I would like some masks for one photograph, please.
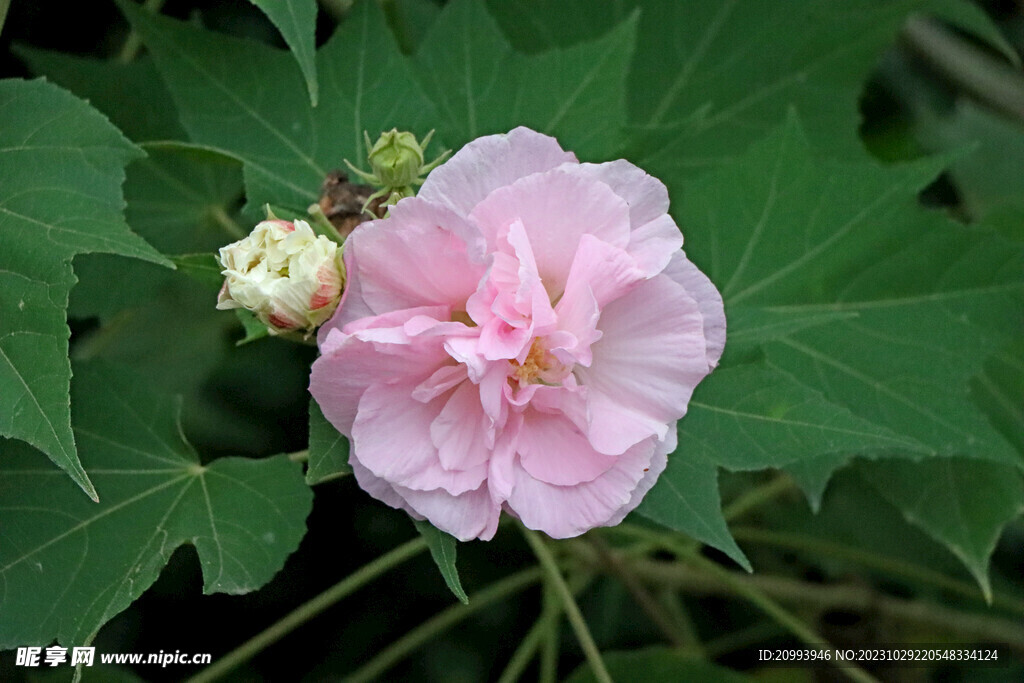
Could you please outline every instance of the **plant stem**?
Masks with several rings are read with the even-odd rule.
[[[350,11],[354,3],[354,0],[318,0],[321,8],[337,22],[343,21]]]
[[[0,0],[0,34],[2,31],[10,5],[11,0]]]
[[[188,679],[188,683],[204,683],[218,679],[250,659],[278,640],[331,606],[338,601],[356,591],[371,581],[426,549],[426,541],[419,537],[407,542],[364,566],[322,593],[300,606],[280,620],[227,654],[192,678]]]
[[[541,644],[549,629],[549,621],[544,613],[533,625],[513,654],[498,680],[498,683],[515,683],[520,677]]]
[[[723,516],[726,521],[733,521],[759,506],[768,502],[792,489],[794,485],[793,481],[787,474],[781,473],[769,481],[746,492],[738,497],[723,509]]]
[[[538,679],[540,683],[556,683],[560,645],[561,621],[562,610],[561,603],[549,581],[544,583],[542,594],[542,609],[547,624],[542,645],[540,660],[540,669]]]
[[[307,462],[309,458],[309,449],[289,453],[288,456],[289,460],[293,462]]]
[[[680,647],[686,644],[687,639],[680,634],[672,619],[664,613],[663,609],[625,564],[615,554],[604,539],[595,534],[590,534],[586,539],[596,551],[601,561],[609,571],[613,575],[624,585],[635,601],[662,633],[667,640],[675,647]]]
[[[735,527],[730,530],[737,540],[814,553],[827,557],[847,560],[890,575],[932,585],[968,598],[979,599],[983,597],[976,585],[956,580],[935,571],[911,563],[866,552],[840,544],[790,532],[782,532],[744,527]],[[1024,615],[1024,601],[994,593],[992,604]]]
[[[1018,122],[1024,121],[1024,77],[1019,70],[1011,67],[957,36],[938,22],[919,15],[908,17],[900,36],[906,44],[959,89],[969,93],[982,103],[1012,117]]]
[[[543,597],[541,614],[517,648],[500,677],[498,683],[513,683],[518,680],[538,649],[549,642],[557,642],[550,639],[544,640],[552,632],[557,633],[558,619],[561,613],[560,604],[557,600],[545,593]],[[578,577],[570,581],[570,587],[574,595],[578,594],[590,583],[591,577]],[[542,661],[540,680],[545,680],[543,672],[545,667]],[[552,674],[549,680],[554,681],[554,671],[556,667],[552,667]]]
[[[808,645],[831,649],[831,644],[815,632],[802,621],[782,607],[754,584],[723,568],[714,562],[696,553],[685,560],[716,578],[755,605],[768,616],[803,642]],[[875,678],[862,669],[851,665],[840,670],[851,679],[859,683],[876,682]]]
[[[540,580],[544,576],[538,568],[530,568],[507,577],[472,595],[468,604],[459,603],[441,612],[412,630],[386,648],[345,679],[347,683],[360,683],[374,679],[399,662],[424,643],[450,627],[493,603],[524,589]]]
[[[116,61],[122,64],[127,64],[134,60],[142,46],[141,38],[135,30],[131,29],[116,59]],[[144,9],[153,13],[158,13],[166,0],[147,0],[143,5]]]
[[[701,557],[697,561],[697,569],[676,563],[652,560],[638,560],[630,563],[632,570],[643,581],[661,585],[671,585],[696,595],[740,595],[745,597],[752,592],[788,603],[812,607],[818,610],[839,609],[871,614],[877,619],[888,619],[938,628],[956,635],[974,637],[981,640],[1005,643],[1024,653],[1024,627],[1010,620],[971,613],[916,600],[909,600],[892,597],[862,586],[843,584],[822,585],[771,575],[748,576],[729,571]],[[593,566],[599,566],[596,556],[588,558],[579,557]],[[702,563],[713,565],[713,570]]]
[[[552,588],[561,600],[567,617],[575,632],[577,638],[598,683],[613,683],[611,678],[583,617],[565,581],[551,552],[537,533],[520,525],[525,538],[539,561]]]
[[[236,221],[232,219],[221,205],[214,205],[209,210],[210,217],[228,233],[228,235],[236,239],[242,239],[246,237],[247,233]]]

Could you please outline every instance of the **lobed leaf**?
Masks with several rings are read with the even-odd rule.
[[[316,0],[250,0],[250,2],[260,8],[278,29],[297,61],[306,83],[311,105],[315,107],[318,103],[319,87],[315,62],[315,34],[317,14]]]
[[[70,260],[77,254],[95,252],[119,254],[170,267],[174,266],[126,226],[122,213],[122,186],[125,165],[142,154],[98,112],[60,88],[43,81],[0,81],[0,240],[5,246],[0,252],[0,435],[20,439],[43,451],[95,500],[96,493],[79,461],[70,422],[69,385],[72,370],[67,358],[69,331],[64,320],[70,290],[75,281]]]
[[[258,207],[268,203],[301,213],[319,198],[320,186],[329,171],[343,167],[345,157],[358,164],[364,159],[363,131],[372,134],[395,127],[425,135],[436,119],[432,104],[423,95],[387,29],[377,2],[359,2],[346,22],[317,53],[317,70],[320,76],[322,105],[312,108],[306,95],[301,74],[293,58],[267,45],[202,30],[177,21],[143,12],[129,3],[120,2],[122,9],[146,44],[175,101],[184,126],[194,143],[224,150],[242,161],[249,207]]]
[[[204,466],[181,434],[178,422],[179,401],[150,391],[139,379],[109,366],[77,366],[73,390],[76,435],[80,444],[83,463],[103,498],[98,506],[74,494],[70,483],[39,467],[27,448],[8,441],[0,468],[0,509],[5,523],[0,528],[0,612],[0,648],[57,641],[65,645],[89,643],[101,626],[142,594],[152,584],[175,549],[186,542],[195,546],[203,572],[205,592],[243,593],[257,589],[271,579],[303,537],[312,497],[297,465],[284,456],[255,460],[226,457]]]
[[[637,20],[634,16],[618,24],[607,35],[590,42],[528,56],[514,51],[483,4],[475,0],[457,0],[447,4],[421,44],[414,67],[424,89],[438,107],[440,135],[456,148],[482,135],[502,133],[522,124],[557,138],[562,145],[584,159],[604,160],[618,153],[626,120],[625,80],[636,40]]]

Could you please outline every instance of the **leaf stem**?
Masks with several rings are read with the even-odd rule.
[[[672,619],[666,614],[661,606],[641,583],[628,567],[612,550],[606,541],[597,534],[589,534],[587,540],[609,572],[622,583],[638,605],[662,633],[668,642],[675,647],[683,647],[687,642],[686,636],[681,635]]]
[[[343,21],[351,10],[355,0],[317,0],[323,10],[337,22]]]
[[[542,597],[542,609],[539,617],[519,645],[499,678],[498,683],[513,683],[518,680],[538,649],[551,643],[555,643],[555,657],[557,657],[557,640],[547,637],[552,633],[557,635],[559,618],[561,612],[560,603],[545,586],[545,591]],[[590,583],[591,576],[577,576],[575,580],[570,579],[572,594],[577,595]],[[546,667],[542,660],[540,681],[555,681],[555,671],[558,666]],[[548,677],[544,672],[546,668],[550,668],[552,673]],[[557,665],[557,659],[551,660]]]
[[[210,207],[209,212],[210,217],[232,237],[236,239],[241,239],[246,238],[247,234],[240,224],[230,217],[222,205],[215,205]]]
[[[793,489],[794,483],[791,477],[784,473],[779,474],[767,482],[751,489],[738,497],[729,504],[723,508],[723,517],[728,522],[733,521],[760,506]]]
[[[2,30],[5,23],[7,14],[9,9],[11,0],[0,0],[0,33],[2,33]]]
[[[731,529],[733,536],[738,540],[813,553],[826,557],[846,560],[894,576],[932,585],[968,598],[984,600],[976,585],[953,579],[936,571],[907,562],[848,547],[844,545],[799,534],[738,526]],[[994,594],[992,604],[1024,616],[1024,601],[1000,594]]]
[[[289,460],[293,462],[307,462],[309,458],[309,449],[304,449],[306,450],[302,450],[290,453],[288,455]]]
[[[633,570],[642,581],[663,585],[673,585],[694,595],[739,595],[744,597],[755,594],[792,604],[809,606],[819,610],[840,609],[873,615],[874,619],[885,619],[940,628],[952,634],[972,636],[982,640],[1005,643],[1024,653],[1024,627],[1010,620],[967,612],[917,600],[896,598],[863,586],[844,584],[816,584],[784,577],[760,574],[752,576],[731,572],[704,558],[696,555],[684,559],[696,559],[693,566],[654,560],[637,560],[630,563]],[[592,566],[599,566],[597,556],[585,557],[580,558]],[[788,628],[787,623],[778,622]]]
[[[188,683],[205,683],[222,677],[250,659],[278,640],[345,597],[353,593],[371,581],[426,549],[427,545],[424,539],[418,537],[409,541],[357,570],[341,581],[297,608],[283,618],[252,638],[188,680]]]
[[[542,609],[547,618],[547,627],[544,633],[544,638],[540,655],[540,668],[538,678],[539,683],[557,683],[557,673],[560,647],[561,623],[562,608],[561,603],[549,581],[543,585],[542,598]]]
[[[957,88],[970,94],[982,103],[1012,117],[1019,122],[1024,120],[1024,78],[1018,69],[1013,68],[960,38],[936,21],[920,15],[908,17],[900,35],[904,42]]]
[[[684,560],[713,576],[744,597],[777,623],[808,645],[831,649],[831,644],[794,615],[781,606],[754,584],[745,580],[699,554],[695,553]],[[876,682],[875,678],[859,667],[851,665],[840,668],[850,679],[859,683]]]
[[[382,651],[345,679],[347,683],[362,683],[376,678],[406,657],[431,638],[493,603],[524,589],[540,580],[544,574],[537,568],[533,567],[519,572],[496,582],[472,595],[468,604],[459,603],[444,610],[407,633]]]
[[[523,534],[544,570],[548,582],[562,602],[563,608],[597,681],[601,683],[613,683],[597,647],[582,615],[567,585],[551,552],[536,532],[520,525]]]
[[[116,59],[117,63],[128,64],[134,60],[141,48],[142,44],[141,38],[137,31],[131,29],[128,34]],[[164,4],[165,0],[147,0],[143,4],[144,9],[154,14],[159,12]]]

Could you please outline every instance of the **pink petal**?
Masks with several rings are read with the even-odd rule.
[[[669,206],[669,198],[667,189],[663,183],[625,159],[597,164],[587,163],[580,164],[571,171],[575,174],[605,183],[620,197],[626,201],[630,208],[630,220],[633,230],[667,213]]]
[[[431,439],[430,425],[439,415],[444,405],[444,398],[439,398],[425,404],[410,398],[415,385],[403,384],[373,384],[362,395],[352,430],[352,451],[362,464],[375,475],[394,485],[415,490],[431,490],[441,488],[451,494],[456,495],[478,488],[486,476],[487,466],[483,464],[464,470],[447,470],[442,466],[437,449]]]
[[[622,249],[605,243],[591,235],[583,235],[571,267],[565,291],[556,308],[560,328],[571,333],[577,341],[575,346],[565,349],[581,364],[588,366],[592,363],[590,346],[602,336],[598,324],[601,309],[611,301],[622,296],[643,280],[644,274],[636,267],[634,259]]]
[[[441,412],[432,422],[429,429],[432,442],[437,449],[441,465],[447,470],[468,470],[486,463],[490,454],[490,448],[486,438],[491,422],[482,409],[479,389],[473,383],[465,381],[449,396]]]
[[[583,533],[594,527],[608,525],[622,508],[632,503],[632,494],[650,466],[656,449],[656,441],[652,439],[634,446],[616,458],[613,466],[594,480],[571,486],[559,486],[536,479],[519,462],[514,465],[515,485],[506,505],[530,528],[542,531],[554,538],[569,538]]]
[[[595,451],[583,431],[564,415],[553,415],[529,409],[524,415],[524,420],[518,436],[517,449],[523,469],[532,477],[544,482],[561,486],[572,486],[593,480],[610,469],[616,463],[616,456],[605,455]]]
[[[672,425],[664,440],[657,443],[654,454],[648,467],[645,471],[643,477],[632,492],[628,503],[622,507],[606,522],[606,526],[614,526],[618,524],[641,503],[644,497],[653,486],[667,465],[668,454],[676,450],[677,444],[676,426]]]
[[[418,194],[419,198],[447,206],[466,217],[477,204],[495,190],[530,174],[549,170],[564,163],[577,161],[574,154],[563,151],[555,139],[520,126],[506,134],[481,137],[467,144],[449,160],[429,174]]]
[[[467,541],[475,539],[490,540],[496,532],[502,507],[492,501],[487,485],[484,484],[477,489],[456,495],[451,494],[441,489],[423,491],[406,489],[400,486],[394,486],[395,490],[403,497],[405,504],[424,517],[439,529],[448,533],[461,541]]]
[[[678,284],[665,275],[659,275],[644,282],[604,308],[599,325],[604,336],[592,346],[593,363],[589,368],[577,366],[576,373],[580,383],[587,387],[591,411],[589,437],[597,450],[611,454],[618,453],[650,436],[664,437],[667,427],[684,415],[693,389],[710,371],[707,361],[702,319],[697,302]]]
[[[520,220],[536,259],[537,269],[551,300],[557,299],[563,290],[582,234],[590,234],[614,246],[625,247],[629,239],[628,205],[605,184],[576,176],[566,170],[555,170],[528,176],[510,185],[496,189],[473,209],[470,219],[479,225],[490,245],[498,245],[513,224]]]
[[[635,260],[638,268],[648,277],[663,271],[675,255],[680,253],[683,242],[683,235],[669,214],[665,214],[633,230],[627,250]]]
[[[377,314],[399,309],[432,305],[447,305],[458,311],[475,290],[486,269],[482,264],[471,262],[466,243],[451,226],[465,222],[450,212],[414,198],[401,202],[401,210],[396,206],[390,218],[361,224],[346,241],[345,248],[349,281],[359,281],[359,294],[363,302]],[[461,232],[466,235],[472,229],[463,225]]]
[[[427,519],[431,524],[462,541],[475,539],[488,540],[492,538],[497,528],[501,507],[490,500],[486,487],[455,496],[443,490],[416,491],[393,485],[375,475],[359,463],[358,459],[353,457],[350,461],[356,479],[360,487],[375,498],[394,508],[403,510],[415,519]]]
[[[697,301],[702,317],[707,346],[707,361],[711,368],[716,367],[724,349],[726,338],[726,321],[721,294],[707,276],[685,257],[680,251],[672,259],[665,271],[666,275],[683,286],[690,295]]]
[[[402,381],[418,383],[426,379],[436,369],[450,360],[441,339],[409,339],[400,329],[405,320],[426,309],[413,309],[358,321],[351,326],[356,328],[351,335],[335,329],[330,329],[321,346],[322,355],[312,365],[309,389],[330,423],[343,434],[350,435],[361,396],[372,383]],[[393,326],[366,330],[357,328],[374,323]],[[390,334],[395,343],[382,340]],[[377,342],[366,339],[377,335]]]

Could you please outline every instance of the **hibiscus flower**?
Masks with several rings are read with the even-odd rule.
[[[313,364],[310,389],[328,420],[351,441],[350,462],[359,485],[374,497],[463,540],[493,537],[502,509],[553,538],[574,537],[594,527],[618,524],[652,487],[676,446],[676,422],[684,415],[694,387],[716,366],[725,342],[725,321],[720,293],[682,253],[683,236],[667,212],[670,200],[663,184],[629,162],[580,163],[553,138],[523,128],[473,141],[428,176],[419,194],[392,207],[388,218],[360,224],[344,245],[348,285],[336,314],[319,332],[320,358]]]

